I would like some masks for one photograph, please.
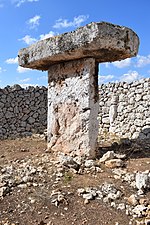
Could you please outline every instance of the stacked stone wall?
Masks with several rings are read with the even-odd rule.
[[[29,87],[25,89],[24,89],[18,85],[11,86],[13,87],[8,86],[3,89],[0,89],[0,139],[14,138],[19,137],[29,136],[33,133],[43,133],[47,126],[47,88],[45,87]]]
[[[124,82],[119,83],[115,83],[103,84],[99,86],[99,96],[100,100],[99,115],[99,132],[102,133],[104,132],[113,133],[120,137],[134,139],[139,138],[143,139],[150,138],[150,78],[146,78],[138,81],[133,82],[129,84]],[[18,85],[11,86],[13,87],[8,86],[3,89],[0,89],[0,139],[14,138],[19,137],[29,136],[33,133],[43,133],[47,126],[47,87],[29,87],[25,89],[22,88]]]
[[[103,84],[99,86],[100,103],[99,114],[100,133],[107,132],[114,133],[120,137],[134,139],[140,138],[141,139],[150,138],[150,78],[145,78],[147,79],[142,79],[138,81],[135,81],[129,84],[124,82],[118,83],[109,83],[105,85]]]

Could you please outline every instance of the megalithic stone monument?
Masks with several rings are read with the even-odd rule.
[[[79,155],[91,158],[95,157],[97,145],[98,129],[98,122],[97,118],[99,109],[98,84],[98,63],[107,62],[111,62],[136,56],[139,44],[139,39],[135,32],[126,27],[115,25],[104,22],[95,23],[93,22],[72,32],[66,33],[40,41],[26,48],[20,50],[18,57],[20,66],[33,69],[42,70],[48,70],[48,148],[54,151],[63,152],[67,154]]]

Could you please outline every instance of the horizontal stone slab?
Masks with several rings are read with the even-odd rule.
[[[47,70],[52,64],[73,60],[84,58],[95,58],[99,63],[106,62],[111,62],[135,56],[137,55],[139,43],[139,39],[135,32],[128,28],[123,26],[114,25],[110,23],[102,22],[97,23],[93,22],[83,27],[81,27],[72,32],[66,33],[43,40],[39,41],[36,43],[26,48],[20,49],[18,57],[20,66],[33,69],[42,70]]]

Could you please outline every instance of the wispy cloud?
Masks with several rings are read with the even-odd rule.
[[[18,62],[18,57],[14,58],[10,58],[5,61],[7,64],[17,64]]]
[[[64,19],[60,18],[61,19],[56,20],[56,22],[53,27],[54,28],[63,28],[74,27],[78,27],[90,17],[87,15],[80,15],[76,17],[74,17],[72,21],[68,21],[68,19]]]
[[[43,76],[37,78],[38,82],[40,80],[47,80],[48,79],[47,75]]]
[[[119,61],[112,62],[112,65],[118,68],[123,68],[131,66],[131,58],[129,58]]]
[[[48,32],[50,33],[45,34],[41,34],[40,36],[40,40],[42,40],[52,37],[56,35],[56,33],[52,31]]]
[[[28,20],[27,23],[28,24],[30,29],[34,29],[38,27],[39,25],[39,21],[41,17],[42,16],[37,15],[33,17]]]
[[[23,83],[27,82],[31,80],[31,78],[26,78],[19,81],[19,82]]]
[[[24,41],[26,44],[30,45],[28,44],[32,44],[38,40],[35,38],[33,38],[29,35],[27,35],[22,38],[17,40],[22,41]]]
[[[136,67],[143,67],[149,64],[150,64],[150,55],[146,56],[142,56],[138,55],[137,58],[137,62]]]
[[[120,79],[120,81],[124,81],[130,83],[136,80],[138,80],[142,78],[142,76],[136,71],[128,71],[128,73],[122,75]]]
[[[20,39],[17,40],[22,41],[24,42],[28,45],[32,44],[38,41],[38,40],[42,40],[52,37],[56,35],[56,33],[52,31],[48,32],[50,33],[45,34],[41,34],[39,37],[39,39],[34,38],[29,35],[27,35]]]
[[[5,72],[6,72],[6,69],[3,69],[1,66],[0,69],[0,73]]]
[[[20,66],[17,67],[17,72],[19,73],[23,73],[31,71],[32,70],[28,68],[24,68]]]
[[[107,75],[105,76],[99,75],[98,79],[99,77],[99,83],[106,83],[111,81],[114,77],[113,75]]]
[[[7,64],[18,64],[18,57],[14,58],[10,58],[5,61]],[[24,73],[32,70],[28,68],[24,68],[20,66],[17,67],[17,72],[20,73]]]
[[[22,88],[26,88],[30,86],[31,86],[35,87],[40,85],[37,84],[25,83],[21,84],[19,84]]]
[[[40,0],[12,0],[12,3],[16,5],[16,7],[20,7],[23,3],[32,2],[38,2]]]
[[[137,67],[141,68],[139,67],[144,67],[150,64],[150,54],[146,56],[144,56],[138,55],[136,58],[132,59],[133,58],[128,58],[124,60],[112,62],[113,63],[104,63],[104,64],[106,68],[110,68],[112,64],[115,67],[119,68],[123,68],[131,66]]]
[[[3,8],[4,6],[4,4],[2,3],[0,3],[0,8]]]

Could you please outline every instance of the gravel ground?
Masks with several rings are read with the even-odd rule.
[[[142,142],[124,142],[120,145],[116,144],[111,145],[107,143],[100,146],[98,157],[95,161],[91,160],[87,160],[83,162],[79,159],[74,160],[63,155],[57,157],[46,150],[46,142],[38,138],[23,138],[25,139],[9,140],[0,141],[0,225],[7,225],[61,225],[101,225],[105,224],[112,225],[150,224],[150,144],[149,140]]]

